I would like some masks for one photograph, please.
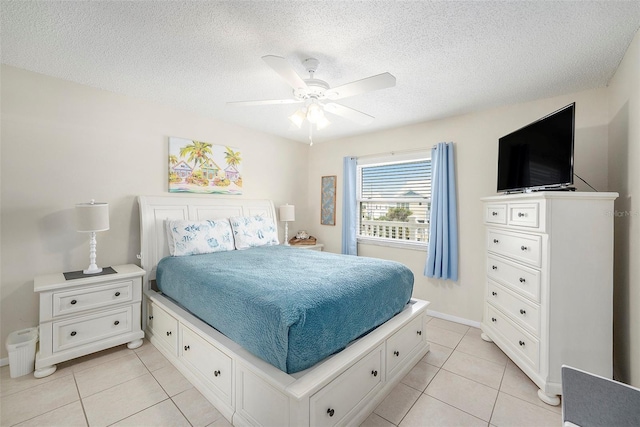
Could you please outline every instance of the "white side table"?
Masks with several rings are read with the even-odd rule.
[[[39,276],[34,279],[34,291],[40,293],[39,328],[39,349],[36,356],[34,376],[39,379],[55,372],[57,363],[126,343],[131,350],[142,345],[144,334],[141,328],[141,311],[142,277],[146,272],[134,264],[112,266],[116,273],[103,275],[86,275],[80,278],[67,280],[62,273]]]
[[[318,251],[322,251],[324,246],[324,244],[320,244],[318,243],[314,245],[291,245],[291,247],[303,249],[314,250]]]

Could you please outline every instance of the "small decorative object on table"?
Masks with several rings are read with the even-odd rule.
[[[298,231],[294,237],[289,240],[289,244],[292,245],[315,245],[317,242],[316,238],[312,236],[308,235],[307,231],[301,230],[303,231]]]

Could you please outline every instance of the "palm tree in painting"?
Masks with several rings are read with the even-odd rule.
[[[169,162],[170,166],[175,166],[178,162],[178,157],[175,155],[169,155]]]
[[[211,147],[212,149],[212,144],[193,140],[191,145],[186,145],[180,149],[180,157],[188,157],[187,162],[193,162],[194,166],[194,171],[200,165],[204,164],[209,159],[212,154]]]
[[[225,156],[225,160],[227,164],[234,167],[240,164],[242,159],[241,158],[241,154],[238,150],[238,152],[233,151],[230,147],[226,147]]]

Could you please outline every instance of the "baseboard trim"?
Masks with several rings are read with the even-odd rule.
[[[0,359],[0,367],[3,366],[5,366],[9,364],[9,358],[7,357],[8,358],[4,358]]]
[[[480,328],[481,324],[480,322],[474,321],[467,319],[435,311],[427,309],[427,315],[433,317],[458,323],[477,328]]]

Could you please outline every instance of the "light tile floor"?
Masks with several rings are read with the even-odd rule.
[[[60,364],[54,375],[38,380],[31,375],[10,379],[8,365],[0,368],[0,426],[169,426],[230,426],[228,422],[168,361],[152,344],[145,340],[144,345],[133,351],[121,346]],[[506,426],[556,426],[561,424],[561,408],[545,405],[537,397],[537,388],[495,345],[481,340],[479,329],[430,317],[426,334],[431,344],[431,350],[361,425],[366,426]]]

